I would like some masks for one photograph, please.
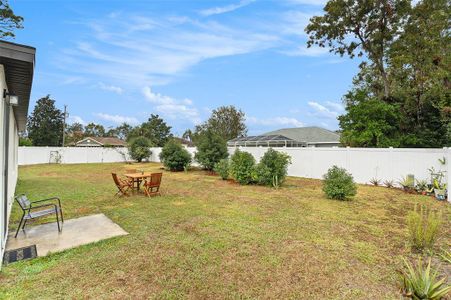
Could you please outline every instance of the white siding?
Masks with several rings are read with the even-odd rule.
[[[0,65],[0,92],[2,93],[0,97],[0,165],[2,171],[0,175],[0,244],[0,267],[5,246],[8,229],[8,223],[11,210],[14,199],[15,190],[17,181],[18,171],[18,140],[19,140],[17,127],[12,108],[10,112],[9,133],[8,168],[6,171],[8,175],[8,181],[7,186],[8,194],[6,200],[4,197],[5,186],[4,182],[5,166],[5,157],[4,148],[5,144],[4,125],[5,101],[3,98],[3,90],[7,88],[5,80],[4,69],[2,65]],[[5,216],[5,202],[7,206],[7,211]],[[6,218],[6,226],[4,225]]]

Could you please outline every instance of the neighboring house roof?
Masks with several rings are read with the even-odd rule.
[[[282,135],[262,135],[258,136],[252,136],[240,137],[227,141],[227,145],[231,147],[238,146],[268,146],[268,147],[272,146],[277,147],[283,146],[294,147],[301,147],[306,146],[306,143],[294,140]]]
[[[26,126],[28,111],[35,61],[35,55],[36,49],[32,47],[4,41],[0,41],[0,64],[4,66],[7,87],[10,93],[12,92],[19,96],[19,105],[14,107],[13,110],[19,131],[25,130]],[[3,99],[3,91],[1,91],[1,96]]]
[[[317,127],[301,127],[297,128],[291,128],[281,129],[262,134],[267,136],[272,135],[281,135],[289,138],[299,142],[304,142],[308,144],[333,143],[340,143],[340,135],[332,131],[323,128]]]
[[[126,142],[118,138],[114,137],[87,137],[75,143],[76,146],[83,146],[90,143],[96,144],[99,146],[110,146],[123,147],[128,146]]]

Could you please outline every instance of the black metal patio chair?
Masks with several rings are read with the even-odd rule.
[[[18,233],[21,228],[25,231],[25,226],[28,220],[30,220],[54,214],[56,215],[57,224],[59,233],[61,232],[60,219],[61,217],[61,222],[64,223],[63,215],[60,198],[54,197],[40,200],[30,201],[25,194],[21,195],[15,197],[15,198],[23,212],[22,218],[21,219],[17,230],[15,236],[17,238]],[[42,202],[44,204],[38,204]],[[54,202],[57,201],[57,204]]]

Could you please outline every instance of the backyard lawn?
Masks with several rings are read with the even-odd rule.
[[[374,299],[399,299],[399,278],[396,270],[402,266],[401,256],[412,256],[407,238],[406,215],[418,202],[444,212],[444,228],[451,228],[449,205],[434,200],[430,197],[406,194],[398,190],[360,185],[355,200],[345,202],[326,199],[321,191],[321,181],[290,177],[280,189],[257,186],[240,186],[200,171],[180,172],[176,173],[164,172],[161,197],[147,198],[143,196],[120,198],[113,196],[116,191],[111,176],[112,170],[122,175],[130,165],[122,164],[85,164],[81,165],[41,165],[21,167],[17,193],[27,193],[32,200],[56,195],[62,198],[66,219],[99,213],[103,213],[117,223],[130,234],[29,261],[14,263],[4,267],[0,275],[0,298],[180,298],[203,299],[233,298]],[[449,246],[451,240],[449,231],[441,234],[437,249]],[[15,229],[19,219],[18,206],[14,205],[10,230]],[[158,171],[160,164],[132,165],[150,171]]]

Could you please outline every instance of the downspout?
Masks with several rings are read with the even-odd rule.
[[[5,200],[3,209],[4,211],[4,224],[5,236],[1,236],[2,242],[2,247],[7,235],[7,225],[8,199],[8,183],[9,155],[9,147],[10,115],[10,107],[7,101],[5,96],[3,97],[5,106],[4,109],[4,150],[4,171],[3,169],[4,175],[4,194],[3,196]],[[3,94],[5,95],[5,91]]]

